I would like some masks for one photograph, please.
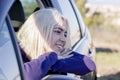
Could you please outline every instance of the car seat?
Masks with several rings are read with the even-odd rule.
[[[12,22],[15,32],[17,32],[20,28],[20,26],[24,23],[25,19],[25,16],[23,8],[21,2],[19,0],[15,0],[15,1],[11,8],[9,12],[10,20],[11,18]]]

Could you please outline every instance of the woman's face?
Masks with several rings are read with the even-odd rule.
[[[51,49],[57,52],[61,52],[63,50],[66,43],[67,35],[67,26],[65,21],[63,21],[59,22],[58,24],[56,24],[54,28],[53,28],[51,41],[50,44]]]

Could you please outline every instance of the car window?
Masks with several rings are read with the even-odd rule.
[[[17,62],[15,53],[12,42],[9,32],[7,26],[6,22],[4,22],[4,23],[0,28],[0,80],[21,80],[20,77],[20,75]]]
[[[73,46],[77,41],[80,40],[81,37],[80,36],[82,35],[80,34],[80,30],[75,13],[70,3],[69,0],[64,0],[63,2],[62,0],[52,0],[53,4],[57,8],[58,8],[59,11],[61,11],[62,13],[68,20],[70,25],[70,32],[71,32],[70,37],[71,38],[71,44]],[[59,3],[59,6],[56,4],[57,2]],[[60,7],[59,7],[60,6]]]
[[[82,16],[76,5],[77,4],[73,4],[74,8],[76,12],[76,15],[80,24],[81,32],[81,37],[82,39],[85,34],[86,25],[85,24]],[[71,0],[72,2],[74,1],[72,0]]]
[[[39,6],[38,5],[36,1],[37,0],[20,0],[21,3],[23,7],[25,15],[26,20],[31,14],[32,13],[37,9],[35,8]]]
[[[70,36],[71,42],[71,46],[73,46],[77,41],[81,39],[81,35],[80,30],[76,16],[74,11],[71,5],[72,5],[69,0],[63,0],[65,1],[59,0],[51,0],[52,3],[54,7],[58,9],[58,10],[62,12],[63,15],[68,19],[70,26],[70,32],[71,32]],[[38,5],[34,2],[36,1],[27,1],[21,0],[22,3],[24,8],[25,14],[27,14],[27,7],[29,7],[29,9],[31,5]],[[31,7],[32,12],[28,12],[31,13],[34,11],[34,10],[36,6],[32,6],[34,7]],[[59,2],[59,6],[58,4]]]

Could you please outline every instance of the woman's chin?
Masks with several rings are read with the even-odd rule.
[[[54,50],[59,53],[63,51],[63,49],[58,48],[56,49]]]

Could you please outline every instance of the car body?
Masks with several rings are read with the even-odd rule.
[[[25,16],[23,8],[20,2],[20,0],[1,0],[0,3],[0,24],[0,80],[25,80],[25,76],[24,76],[22,60],[20,51],[18,45],[16,37],[15,31],[17,32],[18,31],[20,26],[24,23],[25,19]],[[86,55],[90,57],[95,61],[95,50],[92,43],[91,36],[87,27],[84,23],[84,22],[81,15],[74,2],[74,0],[37,0],[38,6],[40,9],[43,8],[51,7],[55,8],[67,18],[70,24],[70,29],[71,33],[70,35],[71,41],[71,45],[73,49],[73,51],[80,52],[78,53],[82,54]],[[96,71],[84,76],[79,76],[85,80],[96,80]],[[74,76],[74,74],[69,74],[68,72],[68,76]],[[57,76],[57,78],[61,79],[64,77]],[[56,78],[55,75],[54,78]],[[49,78],[51,77],[50,75]]]

